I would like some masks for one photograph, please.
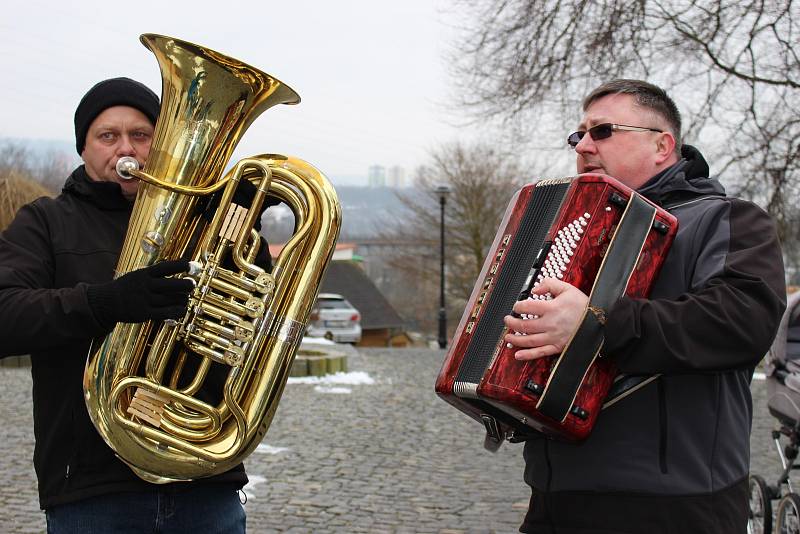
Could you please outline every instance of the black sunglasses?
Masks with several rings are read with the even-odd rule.
[[[608,123],[604,123],[593,126],[586,131],[576,131],[569,135],[566,142],[574,149],[587,132],[594,141],[605,139],[610,137],[614,131],[650,131],[663,133],[663,130],[651,128]]]

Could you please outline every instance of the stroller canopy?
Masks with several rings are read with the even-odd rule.
[[[775,339],[767,356],[766,374],[771,375],[780,369],[800,374],[800,290],[787,295],[787,307],[782,319]]]

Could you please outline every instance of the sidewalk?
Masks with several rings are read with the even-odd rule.
[[[264,442],[245,462],[251,482],[247,487],[248,532],[437,533],[515,533],[527,508],[529,492],[522,479],[522,446],[506,444],[495,455],[482,449],[483,427],[436,397],[432,387],[444,357],[442,350],[374,349],[359,351],[340,345],[351,353],[343,383],[297,383],[302,380],[291,378]],[[0,441],[0,524],[4,533],[44,532],[44,517],[38,508],[35,477],[31,462],[33,441],[29,369],[0,368],[0,421],[7,437]]]
[[[505,444],[495,455],[482,449],[483,427],[436,397],[432,386],[443,359],[443,351],[425,349],[368,349],[357,351],[345,345],[338,348],[350,351],[349,372],[334,382],[312,383],[302,379],[291,379],[264,443],[245,461],[251,482],[247,487],[248,532],[435,533],[515,533],[526,511],[529,492],[522,479],[522,445]],[[44,532],[44,517],[38,508],[35,477],[31,462],[33,441],[29,368],[0,368],[0,419],[5,435],[0,444],[0,531],[11,533]],[[767,413],[763,379],[753,381],[755,416],[751,441],[753,470],[774,482],[780,467],[770,435],[774,420]]]

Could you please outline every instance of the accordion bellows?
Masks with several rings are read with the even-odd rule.
[[[579,441],[588,436],[603,406],[609,404],[609,392],[619,377],[612,358],[602,358],[602,327],[584,336],[579,329],[571,344],[560,354],[526,362],[514,359],[516,348],[507,346],[504,336],[508,333],[503,321],[517,300],[528,298],[533,287],[544,277],[555,277],[573,285],[591,297],[589,301],[611,303],[622,295],[647,297],[677,231],[677,220],[610,176],[585,174],[570,178],[540,181],[519,189],[510,202],[455,334],[436,382],[436,391],[443,399],[485,425],[489,437],[496,442],[539,431],[564,440]]]

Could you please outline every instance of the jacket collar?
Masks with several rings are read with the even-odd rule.
[[[654,176],[638,189],[639,193],[660,206],[668,206],[698,197],[712,195],[725,196],[725,189],[717,179],[709,177],[709,166],[702,154],[694,146],[684,145],[681,152],[682,158],[674,165]]]
[[[121,188],[118,183],[108,182],[101,182],[92,180],[86,172],[84,164],[75,169],[67,179],[62,189],[63,193],[80,197],[86,200],[102,210],[119,211],[132,209],[133,202],[126,199],[122,194]]]

